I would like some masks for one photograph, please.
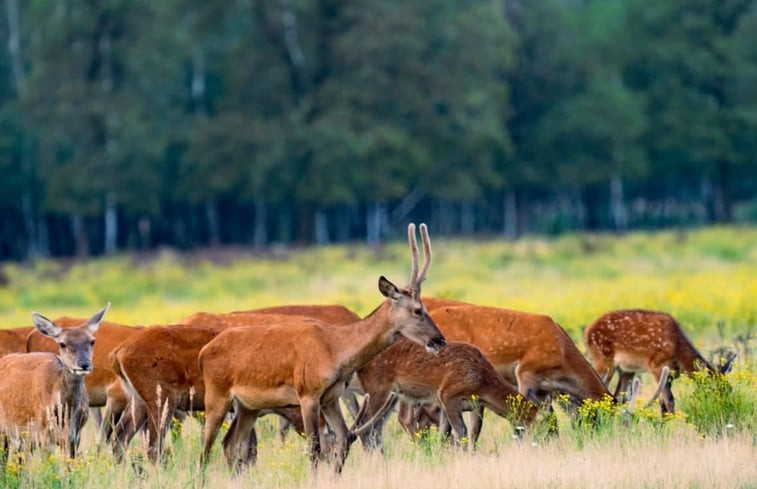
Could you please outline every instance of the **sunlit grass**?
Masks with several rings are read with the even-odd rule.
[[[674,313],[703,354],[723,344],[739,349],[740,356],[726,388],[707,377],[683,378],[674,382],[678,413],[661,420],[658,405],[643,409],[643,398],[633,418],[622,414],[622,409],[600,401],[581,407],[578,420],[557,409],[558,437],[545,438],[535,433],[522,442],[514,439],[510,424],[488,413],[477,453],[463,453],[447,446],[437,432],[412,441],[394,421],[387,424],[385,456],[366,455],[356,442],[341,478],[334,478],[326,465],[316,479],[310,472],[304,440],[292,434],[282,446],[276,438],[273,417],[259,421],[260,452],[257,466],[235,479],[228,473],[218,442],[205,478],[205,487],[396,487],[411,484],[415,487],[755,487],[757,476],[757,377],[753,360],[744,346],[757,321],[757,228],[721,228],[687,232],[635,233],[622,237],[607,235],[574,235],[556,239],[528,238],[512,243],[499,240],[475,241],[433,239],[434,261],[424,289],[425,294],[549,314],[568,330],[583,351],[583,328],[610,309],[644,307]],[[198,311],[230,311],[288,303],[342,303],[364,316],[381,302],[375,283],[382,274],[401,285],[407,281],[410,261],[406,243],[394,242],[378,251],[362,246],[335,246],[266,254],[211,252],[185,256],[168,250],[149,257],[118,256],[81,263],[42,261],[32,265],[2,264],[10,285],[0,290],[0,327],[28,325],[32,309],[54,318],[59,315],[88,316],[108,301],[113,303],[108,319],[129,324],[166,324]],[[85,427],[82,458],[70,463],[58,455],[36,453],[23,465],[12,459],[0,474],[0,487],[153,488],[198,487],[204,483],[198,468],[201,429],[192,418],[171,438],[168,464],[156,467],[146,462],[138,442],[131,445],[127,463],[117,465],[106,451],[97,453],[92,423]],[[641,398],[655,390],[650,378],[645,375]]]

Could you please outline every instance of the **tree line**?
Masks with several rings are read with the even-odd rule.
[[[438,234],[498,233],[515,239],[520,233],[633,228],[757,219],[757,3],[752,0],[492,0],[407,2],[399,0],[55,0],[2,0],[0,79],[0,259],[98,254],[168,245],[183,248],[222,244],[321,243],[360,239],[377,244],[409,218],[428,221]]]

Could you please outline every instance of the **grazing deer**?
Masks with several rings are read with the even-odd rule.
[[[85,382],[91,410],[101,429],[101,440],[108,438],[114,422],[118,420],[126,408],[128,397],[122,386],[119,378],[111,366],[110,357],[111,352],[124,341],[138,332],[141,328],[103,321],[95,334],[98,345],[93,357],[93,366],[92,373],[86,377]],[[35,330],[26,337],[24,349],[28,352],[58,352],[58,346],[54,340]],[[63,328],[75,327],[81,324],[84,320],[79,318],[61,317],[54,320],[55,324]],[[101,422],[99,410],[100,407],[105,407],[105,412]]]
[[[305,311],[317,318],[334,320],[354,317],[354,313],[339,305],[326,306],[286,306],[267,308],[267,312],[278,310],[284,314],[268,314],[249,311],[226,314],[196,313],[185,319],[188,324],[148,327],[117,347],[111,356],[112,367],[134,398],[134,405],[116,426],[114,454],[120,458],[123,450],[140,428],[145,427],[148,439],[147,450],[150,460],[157,461],[164,451],[165,434],[176,411],[204,411],[204,383],[198,367],[197,360],[200,349],[224,330],[235,327],[265,325],[303,317],[293,315],[297,311]],[[303,426],[295,409],[282,409],[274,411],[301,433]]]
[[[369,408],[364,410],[366,414],[374,412],[392,392],[397,392],[404,400],[429,402],[443,406],[443,415],[450,421],[456,445],[467,446],[468,432],[462,414],[464,410],[475,410],[481,416],[485,407],[514,423],[516,429],[530,425],[536,417],[537,405],[522,396],[512,384],[506,382],[477,348],[467,343],[448,342],[445,348],[437,355],[429,355],[416,343],[400,338],[394,345],[376,357],[357,372],[358,379],[365,392],[370,395]],[[361,439],[365,447],[381,447],[384,418],[374,424],[373,430]],[[471,441],[474,448],[480,431],[480,421]]]
[[[267,327],[237,328],[224,331],[200,351],[199,360],[205,383],[206,420],[202,461],[206,463],[224,417],[233,404],[235,408],[235,419],[223,442],[225,456],[230,465],[237,467],[255,462],[256,448],[252,443],[255,421],[263,410],[300,404],[306,434],[310,443],[310,458],[313,469],[317,467],[321,449],[318,433],[320,414],[324,415],[336,436],[334,454],[336,471],[340,472],[356,434],[347,428],[338,401],[353,373],[390,346],[401,334],[426,347],[431,352],[439,352],[446,342],[421,301],[420,288],[431,264],[431,248],[426,225],[420,227],[425,253],[425,261],[420,273],[415,228],[411,223],[408,233],[412,256],[412,268],[409,286],[401,290],[383,276],[379,279],[379,289],[386,300],[362,321],[346,326],[331,326],[315,320],[296,320],[273,322]]]
[[[69,457],[74,457],[78,448],[80,432],[87,418],[88,397],[84,384],[84,377],[93,371],[93,351],[95,343],[94,335],[109,308],[110,304],[78,327],[62,328],[54,322],[37,313],[31,313],[36,330],[58,343],[58,354],[46,353],[16,353],[0,358],[0,425],[7,446],[7,437],[25,431],[49,441],[55,440],[67,453]]]
[[[11,353],[22,353],[26,351],[26,337],[35,327],[17,327],[19,328],[0,329],[0,358]]]
[[[727,373],[731,368],[736,355],[730,356],[716,369],[699,353],[687,337],[676,320],[668,313],[637,309],[635,310],[619,310],[606,313],[588,327],[585,334],[591,356],[598,373],[603,376],[608,384],[617,368],[620,377],[614,394],[617,396],[626,391],[629,383],[636,373],[648,371],[659,381],[664,367],[668,367],[671,373],[661,394],[660,401],[662,413],[674,412],[675,402],[671,388],[672,380],[682,372],[689,373],[702,369],[710,373]]]

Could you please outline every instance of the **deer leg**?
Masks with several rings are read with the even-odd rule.
[[[238,473],[245,467],[255,463],[257,456],[257,439],[254,427],[256,421],[259,414],[258,411],[248,409],[242,405],[237,400],[235,408],[235,415],[231,425],[223,441],[223,447],[227,462],[234,472]]]
[[[102,426],[103,418],[102,413],[99,407],[89,407],[90,415],[94,421],[98,429]]]
[[[206,385],[205,402],[205,423],[203,437],[203,449],[200,460],[202,465],[207,464],[213,444],[228,412],[231,407],[232,399],[218,392],[211,391],[211,386]]]
[[[291,426],[291,421],[287,419],[287,418],[283,416],[279,416],[279,427],[278,431],[279,439],[282,444],[285,443],[287,434]]]
[[[458,397],[449,397],[441,400],[445,414],[452,428],[453,436],[455,445],[464,449],[467,449],[468,441],[468,433],[467,428],[464,422],[463,413],[463,403]]]
[[[143,401],[133,396],[128,402],[125,412],[115,425],[114,430],[112,450],[115,458],[120,461],[127,446],[128,446],[135,434],[145,426],[147,417],[146,408]]]
[[[166,390],[165,399],[161,402],[149,403],[147,417],[147,451],[148,457],[154,464],[163,457],[165,449],[165,441],[167,432],[171,425],[171,421],[177,405],[175,397],[171,393]]]
[[[389,418],[389,412],[383,418],[377,419],[369,431],[360,437],[365,450],[369,452],[378,449],[380,453],[383,453],[383,430],[386,423]],[[367,421],[376,413],[380,410],[386,400],[392,391],[383,390],[376,392],[371,392],[368,401],[368,406],[362,419],[357,420],[357,424]]]
[[[660,394],[661,415],[665,415],[667,413],[675,413],[675,400],[672,391],[673,374],[670,374]],[[652,373],[658,383],[662,374],[663,367],[657,367],[652,369]]]
[[[322,406],[322,412],[328,424],[335,433],[336,437],[332,453],[335,461],[335,471],[339,474],[349,453],[350,447],[355,438],[350,432],[345,422],[338,401]]]
[[[300,403],[305,431],[306,438],[308,439],[310,446],[310,455],[311,467],[314,472],[317,468],[321,450],[321,446],[319,433],[320,425],[320,405],[318,399],[306,398],[300,398]]]
[[[480,403],[475,404],[474,408],[471,412],[470,420],[470,437],[473,450],[477,449],[476,448],[477,442],[480,436],[481,431],[483,423],[484,415],[484,404]]]
[[[618,370],[619,375],[619,379],[615,390],[613,396],[616,399],[620,402],[625,401],[628,395],[628,390],[635,375],[635,372],[629,372]]]

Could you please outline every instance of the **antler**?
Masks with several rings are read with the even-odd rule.
[[[668,366],[663,367],[657,388],[652,397],[647,403],[644,407],[649,408],[655,401],[658,398],[667,382],[668,378],[670,374],[670,370]]]
[[[366,413],[370,398],[370,395],[366,395],[363,403],[356,417],[353,425],[350,429],[350,432],[356,436],[360,436],[369,431],[378,420],[383,418],[393,407],[397,396],[395,392],[391,392],[382,406],[368,421],[358,426],[357,426],[361,419]]]
[[[423,242],[425,259],[423,267],[420,273],[417,278],[417,287],[420,291],[420,285],[425,279],[429,269],[431,262],[431,249],[430,240],[429,236],[428,229],[425,223],[421,223],[420,228],[421,235]]]
[[[413,289],[415,288],[418,276],[419,252],[416,239],[415,226],[414,222],[408,225],[408,240],[410,245],[412,256],[412,266],[409,285],[408,286],[409,289]]]

